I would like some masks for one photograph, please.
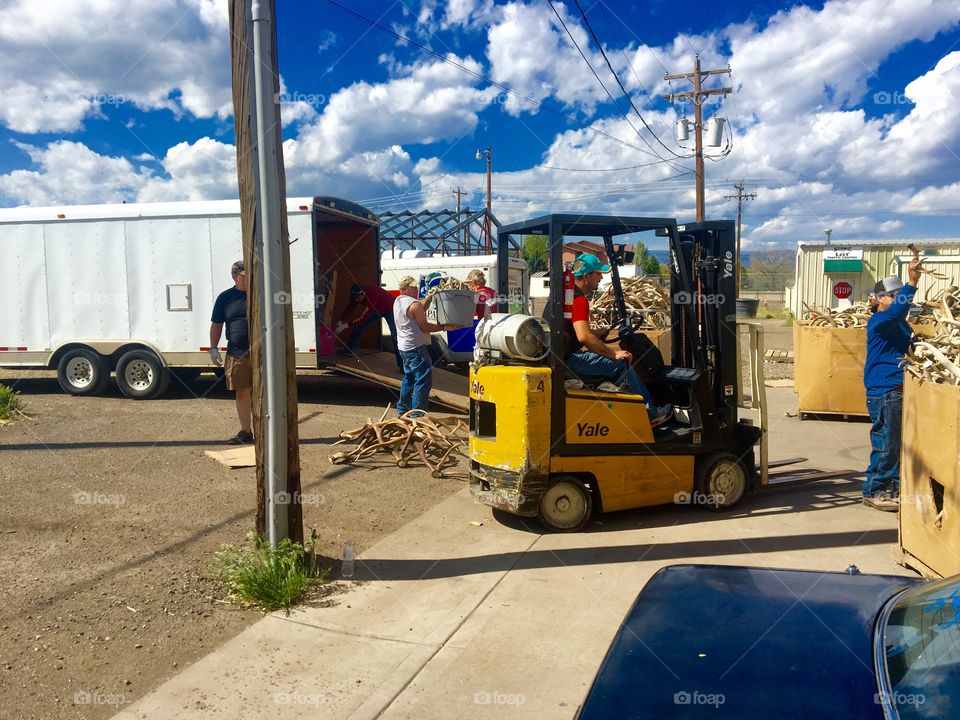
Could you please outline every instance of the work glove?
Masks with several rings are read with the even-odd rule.
[[[334,329],[334,334],[339,334],[349,327],[347,323],[341,321],[337,323]]]
[[[222,366],[223,362],[220,351],[217,347],[210,347],[209,350],[209,355],[211,360],[214,365],[218,366]]]

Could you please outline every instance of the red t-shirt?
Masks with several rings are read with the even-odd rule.
[[[387,290],[381,287],[373,285],[368,286],[364,285],[364,298],[362,302],[354,298],[349,303],[341,315],[341,319],[348,317],[360,306],[360,312],[347,323],[352,327],[365,320],[373,311],[382,316],[391,314],[395,297]]]
[[[478,301],[476,309],[476,317],[482,319],[485,314],[485,309],[488,301],[495,298],[497,294],[493,289],[482,285],[476,292],[478,295]],[[493,307],[490,311],[494,311]]]
[[[589,322],[590,318],[589,307],[589,302],[584,294],[580,293],[579,291],[575,291],[572,309],[572,313],[571,322],[584,321]]]
[[[588,298],[577,288],[575,288],[571,314],[572,318],[564,320],[564,328],[567,339],[567,343],[565,357],[579,350],[583,347],[577,336],[573,323],[579,321],[584,321],[589,322],[590,316]]]

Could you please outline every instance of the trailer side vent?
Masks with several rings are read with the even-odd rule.
[[[167,310],[171,312],[188,312],[192,311],[192,289],[191,284],[166,284]]]

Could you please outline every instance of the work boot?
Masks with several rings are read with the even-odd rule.
[[[232,445],[239,445],[252,444],[254,441],[254,437],[251,432],[241,430],[237,435],[226,441],[227,444]]]
[[[899,496],[891,494],[885,491],[882,491],[871,496],[865,496],[863,499],[863,504],[878,510],[889,512],[897,512],[899,509]]]
[[[666,405],[659,407],[651,407],[649,410],[650,419],[652,428],[655,428],[671,419],[673,415],[673,407],[670,405]]]

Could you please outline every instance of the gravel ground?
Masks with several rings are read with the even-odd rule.
[[[21,391],[30,418],[0,428],[0,538],[0,586],[3,592],[0,625],[0,718],[106,718],[257,620],[261,614],[224,603],[221,590],[209,579],[209,560],[221,543],[242,543],[254,523],[255,477],[253,469],[229,470],[203,455],[205,449],[224,449],[223,440],[238,430],[231,394],[207,375],[189,389],[174,387],[165,399],[141,402],[125,399],[113,388],[105,397],[77,398],[63,394],[51,372],[0,371],[0,381]],[[351,539],[359,552],[462,487],[460,481],[432,479],[427,469],[363,468],[331,465],[327,459],[338,433],[380,415],[393,393],[363,381],[317,372],[299,382],[302,479],[305,527],[318,529],[319,550],[336,571],[343,544]]]

